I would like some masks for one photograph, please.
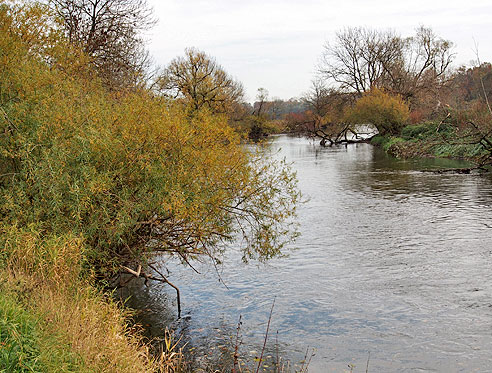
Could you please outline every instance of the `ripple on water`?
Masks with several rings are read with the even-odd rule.
[[[490,372],[492,364],[492,179],[470,175],[440,175],[418,172],[419,168],[450,167],[438,160],[404,161],[394,159],[367,144],[321,149],[308,140],[279,136],[273,141],[272,148],[283,148],[276,156],[288,159],[297,172],[301,191],[309,200],[298,209],[302,235],[288,258],[272,260],[268,265],[243,265],[237,253],[231,252],[220,270],[228,289],[218,282],[216,273],[205,265],[200,276],[168,262],[172,280],[181,288],[183,308],[192,318],[183,322],[182,330],[187,331],[193,345],[210,346],[218,337],[233,336],[239,315],[243,315],[243,353],[260,350],[272,302],[276,299],[271,331],[279,331],[280,354],[294,362],[302,360],[307,346],[315,347],[318,351],[311,363],[311,372],[343,371],[351,362],[359,372],[366,364],[370,350],[370,370],[379,372],[458,371]],[[154,294],[163,292],[172,298],[172,292],[153,287]]]

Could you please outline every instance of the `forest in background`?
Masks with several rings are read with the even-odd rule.
[[[403,37],[391,30],[383,31],[366,28],[347,28],[338,32],[334,43],[325,45],[311,89],[300,99],[304,108],[300,111],[295,110],[283,116],[284,131],[308,135],[320,139],[322,145],[330,145],[350,142],[357,141],[357,125],[370,124],[376,127],[379,135],[373,138],[372,143],[381,146],[389,153],[397,157],[409,157],[430,156],[463,158],[475,163],[477,169],[487,170],[492,161],[492,113],[490,102],[492,95],[492,65],[488,62],[481,62],[478,49],[475,66],[454,67],[453,43],[436,35],[432,29],[420,26],[411,37]]]

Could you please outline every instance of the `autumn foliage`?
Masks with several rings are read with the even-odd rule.
[[[3,11],[2,49],[1,118],[0,192],[1,196],[0,214],[4,223],[24,225],[35,224],[42,230],[53,232],[71,232],[82,237],[87,245],[89,260],[111,272],[123,261],[137,258],[150,247],[148,243],[151,236],[154,249],[194,256],[203,254],[212,255],[218,242],[231,239],[238,224],[245,227],[248,257],[269,257],[278,252],[280,240],[276,236],[281,222],[291,214],[296,197],[291,186],[293,177],[270,163],[264,163],[239,145],[239,138],[229,126],[225,116],[214,115],[205,109],[189,113],[187,106],[144,90],[134,90],[130,92],[109,92],[85,63],[85,57],[71,47],[47,21],[43,22],[41,7],[35,6],[24,12],[30,12],[29,23],[38,13],[40,34],[54,46],[46,51],[41,50],[46,43],[32,38],[36,33],[24,34],[8,11]],[[279,189],[287,188],[289,193],[280,197]],[[267,176],[272,176],[277,184],[273,186]]]
[[[60,318],[55,311],[57,307],[80,309],[82,303],[90,304],[91,314],[98,315],[98,296],[84,295],[98,279],[106,281],[116,276],[123,266],[144,265],[157,251],[179,256],[185,263],[204,256],[219,260],[226,243],[241,238],[244,259],[266,259],[279,254],[283,245],[295,237],[296,231],[291,222],[298,196],[294,175],[280,163],[268,161],[260,152],[254,153],[242,146],[238,135],[228,124],[228,118],[205,107],[190,111],[188,105],[142,88],[119,90],[107,87],[106,81],[85,53],[67,39],[63,28],[47,6],[30,1],[21,6],[0,4],[0,273],[0,287],[10,283],[8,279],[26,278],[22,293],[32,287],[40,294],[49,294],[55,304],[51,306],[37,297],[30,297],[34,309],[46,309],[47,325]],[[79,323],[95,326],[106,322],[113,333],[127,333],[121,328],[122,319],[114,318],[116,326],[104,318],[104,308],[101,304],[101,317],[88,322],[81,313]],[[126,371],[110,359],[103,370],[94,365],[89,371]],[[77,340],[77,333],[65,324],[69,338]],[[87,352],[88,362],[99,350],[95,348]],[[106,329],[100,329],[94,336],[109,333]],[[142,353],[131,348],[123,354]],[[109,312],[119,313],[114,306],[109,306]],[[26,242],[22,236],[37,238]],[[141,369],[127,371],[146,371],[145,364]]]
[[[391,135],[398,134],[409,118],[409,107],[400,96],[392,95],[381,89],[374,88],[357,100],[354,106],[347,110],[346,117],[348,122],[359,124],[370,123],[376,126],[380,134],[389,134]]]

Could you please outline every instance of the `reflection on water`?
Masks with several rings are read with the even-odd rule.
[[[483,176],[423,173],[417,170],[428,168],[463,166],[455,161],[430,159],[406,161],[393,159],[370,145],[360,144],[334,148],[322,148],[306,139],[278,136],[271,145],[276,157],[286,157],[297,171],[301,191],[308,200],[299,210],[302,235],[288,258],[273,260],[264,265],[242,264],[239,255],[232,250],[221,270],[221,276],[228,288],[220,283],[214,269],[207,264],[198,267],[200,275],[172,263],[166,263],[171,279],[181,288],[185,319],[172,323],[174,292],[161,286],[153,286],[132,302],[143,307],[150,301],[152,310],[145,318],[156,332],[170,323],[181,331],[192,348],[212,354],[218,347],[230,354],[239,314],[243,316],[241,355],[246,358],[256,356],[261,347],[272,300],[277,297],[271,330],[278,333],[280,354],[294,362],[302,360],[308,346],[316,348],[317,352],[310,365],[310,372],[345,371],[348,363],[356,365],[355,371],[365,371],[369,351],[371,372],[420,371],[491,371],[492,365],[492,178]],[[272,343],[268,354],[274,354]]]

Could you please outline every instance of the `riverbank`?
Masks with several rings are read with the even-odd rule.
[[[164,274],[152,264],[157,253],[178,257],[188,264],[201,257],[210,258],[215,265],[223,258],[223,244],[235,240],[238,225],[243,236],[242,258],[264,260],[280,255],[282,247],[296,238],[295,211],[299,198],[295,176],[282,161],[272,162],[260,152],[251,153],[241,145],[239,136],[228,124],[227,115],[158,94],[144,84],[121,88],[109,84],[91,58],[69,41],[58,27],[58,18],[46,4],[33,1],[0,6],[0,141],[0,368],[12,372],[40,371],[125,372],[176,372],[184,369],[182,355],[165,336],[164,350],[151,351],[151,346],[132,325],[131,314],[123,305],[112,300],[112,291],[132,277],[169,284]]]
[[[143,339],[139,330],[130,326],[131,312],[113,301],[111,297],[102,293],[91,285],[90,276],[83,273],[83,245],[79,239],[68,236],[61,238],[47,237],[33,230],[1,227],[0,242],[3,248],[0,275],[0,368],[9,372],[50,372],[54,371],[89,372],[146,372],[173,371],[177,366],[166,362],[169,355],[153,356],[150,347]],[[181,357],[178,352],[175,362]]]
[[[450,158],[464,160],[471,162],[475,164],[479,164],[481,159],[489,154],[481,144],[466,143],[466,139],[459,136],[455,127],[448,124],[433,122],[428,122],[416,125],[409,125],[403,128],[401,132],[398,136],[385,136],[377,135],[371,140],[371,144],[380,147],[389,154],[398,158],[414,158],[423,157]]]

